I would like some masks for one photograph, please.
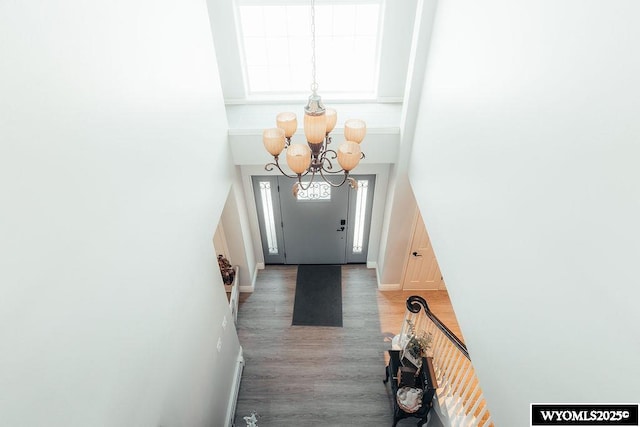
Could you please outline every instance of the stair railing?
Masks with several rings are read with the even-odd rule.
[[[424,327],[424,331],[432,336],[432,342],[429,350],[439,388],[436,392],[441,414],[449,419],[450,425],[454,427],[495,427],[490,415],[488,407],[474,370],[468,351],[464,343],[431,312],[425,299],[419,296],[410,296],[406,302],[407,309],[413,313],[419,313],[422,308],[427,319]]]

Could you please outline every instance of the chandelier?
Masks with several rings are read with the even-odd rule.
[[[312,77],[311,92],[304,110],[304,132],[308,144],[291,143],[291,138],[297,130],[297,118],[294,112],[283,112],[276,115],[276,127],[263,130],[263,142],[266,149],[274,158],[274,162],[265,164],[266,171],[272,171],[275,167],[284,175],[298,180],[293,187],[294,196],[301,190],[307,190],[318,176],[331,186],[338,187],[349,181],[351,188],[357,189],[357,181],[348,175],[366,155],[361,151],[360,144],[366,135],[366,123],[359,119],[349,119],[344,124],[345,141],[335,151],[327,147],[333,142],[330,134],[337,122],[337,113],[335,109],[324,106],[320,97],[317,93],[315,50],[315,1],[311,0]],[[281,168],[279,159],[281,154],[286,149],[286,163],[294,174],[290,175]],[[340,183],[334,183],[327,177],[342,173],[343,177]],[[334,170],[335,160],[342,169]],[[306,187],[301,177],[308,177]]]

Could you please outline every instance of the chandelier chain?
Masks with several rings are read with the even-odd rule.
[[[311,89],[314,94],[318,90],[318,85],[316,81],[316,50],[315,41],[316,43],[315,36],[315,0],[311,0],[311,33],[312,55],[311,59],[312,63],[312,82]]]

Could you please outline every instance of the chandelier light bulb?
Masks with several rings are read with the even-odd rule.
[[[357,143],[361,143],[364,138],[366,134],[366,124],[363,120],[357,119],[350,119],[345,122],[344,129],[344,136],[347,141],[352,141]]]
[[[360,144],[352,141],[346,141],[339,146],[337,153],[338,162],[342,168],[346,171],[350,171],[355,168],[358,164],[361,158],[361,151]]]
[[[295,133],[297,129],[297,118],[295,113],[291,112],[282,112],[277,115],[276,119],[277,127],[283,129],[285,133],[285,138],[291,138]]]
[[[309,167],[311,162],[311,151],[308,145],[300,144],[291,144],[287,149],[286,157],[289,168],[295,173],[299,175],[304,173]]]
[[[277,156],[281,153],[285,146],[285,132],[283,129],[276,127],[278,128],[271,128],[263,130],[263,142],[266,149],[272,156]]]

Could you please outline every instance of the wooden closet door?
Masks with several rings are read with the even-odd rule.
[[[403,290],[434,290],[445,289],[440,269],[433,249],[421,214],[416,208],[416,216],[411,246],[403,282]]]

